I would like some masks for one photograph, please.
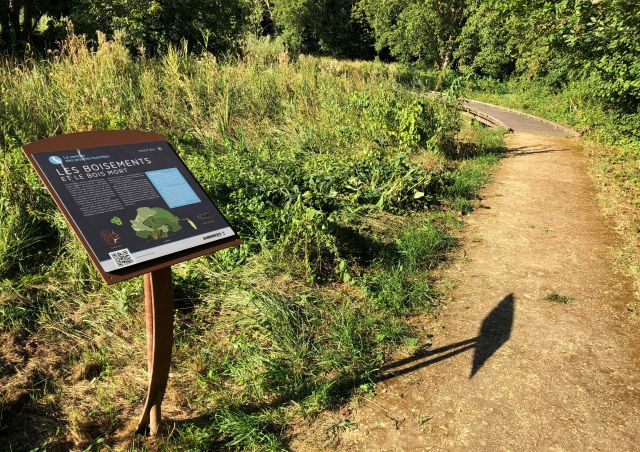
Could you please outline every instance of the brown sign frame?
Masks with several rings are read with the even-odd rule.
[[[211,244],[205,244],[124,268],[109,272],[105,272],[66,208],[35,161],[33,155],[37,153],[78,149],[84,149],[100,147],[163,141],[169,143],[166,137],[158,133],[128,130],[120,131],[100,131],[82,132],[56,136],[28,144],[23,146],[23,151],[52,197],[58,208],[63,214],[75,232],[101,276],[107,284],[112,284],[198,257],[240,244],[241,240],[235,235]]]

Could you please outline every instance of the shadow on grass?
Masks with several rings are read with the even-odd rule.
[[[68,429],[68,422],[64,420],[64,415],[55,404],[38,403],[37,397],[42,395],[43,389],[37,383],[32,387],[31,392],[25,391],[13,400],[5,404],[0,404],[0,451],[29,451],[44,450],[53,452],[73,450],[74,443],[62,433]]]
[[[508,153],[509,149],[502,145],[494,144],[479,145],[479,144],[472,142],[457,142],[456,147],[447,151],[446,155],[449,160],[458,161],[468,160],[485,156],[492,156],[501,157]]]
[[[173,274],[174,288],[174,302],[177,315],[187,316],[192,314],[198,304],[202,303],[201,294],[207,290],[208,286],[208,278],[204,275],[191,275],[184,277],[178,274]]]
[[[371,265],[375,260],[384,263],[399,261],[399,254],[397,246],[394,242],[386,242],[380,241],[360,232],[356,228],[352,228],[337,224],[332,225],[339,248],[343,256],[347,261],[356,263],[361,266],[366,266]]]

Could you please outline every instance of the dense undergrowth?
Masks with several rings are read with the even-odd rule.
[[[294,62],[273,44],[253,42],[242,58],[222,62],[210,55],[193,56],[178,48],[154,59],[132,59],[121,44],[102,41],[95,52],[88,51],[83,41],[75,37],[47,61],[5,61],[0,64],[0,114],[2,157],[0,164],[0,384],[0,443],[15,450],[118,447],[205,450],[221,447],[279,449],[286,444],[291,422],[322,410],[353,394],[369,391],[377,368],[392,353],[413,351],[428,344],[428,338],[407,323],[408,315],[436,313],[440,298],[429,273],[454,245],[459,213],[467,212],[498,156],[500,135],[462,124],[453,102],[427,101],[402,87],[397,66],[299,56]],[[244,240],[242,246],[173,267],[177,310],[173,367],[163,411],[170,428],[156,443],[122,436],[143,399],[146,379],[145,344],[141,278],[109,286],[103,284],[77,240],[20,151],[21,144],[53,135],[83,130],[124,128],[152,130],[168,136],[186,163]]]

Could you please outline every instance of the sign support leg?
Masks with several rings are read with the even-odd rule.
[[[155,435],[159,432],[161,417],[161,405],[167,384],[170,366],[173,340],[173,328],[174,312],[173,289],[171,281],[171,267],[166,267],[144,275],[148,371],[148,391],[143,411],[138,425],[137,432],[142,433],[149,431],[150,435]]]

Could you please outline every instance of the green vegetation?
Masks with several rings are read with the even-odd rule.
[[[252,0],[186,0],[178,3],[166,0],[141,1],[137,0],[62,0],[58,1],[38,0],[2,0],[0,4],[0,49],[12,51],[32,51],[43,52],[54,47],[74,33],[84,34],[95,40],[99,32],[112,37],[117,34],[121,40],[133,53],[154,53],[184,41],[191,47],[220,53],[239,49],[241,40],[244,34],[255,27],[257,2]]]
[[[556,303],[563,304],[567,304],[573,301],[574,299],[573,297],[566,295],[559,294],[555,292],[550,292],[552,293],[549,293],[544,296],[544,300]]]
[[[142,402],[147,379],[141,278],[105,287],[84,251],[21,152],[20,144],[51,135],[81,130],[127,128],[153,130],[169,136],[177,151],[244,240],[242,246],[173,267],[177,309],[174,364],[163,410],[168,419],[180,420],[162,438],[166,450],[209,450],[219,447],[278,449],[287,441],[291,424],[371,387],[371,378],[388,355],[399,349],[414,349],[424,341],[420,331],[409,325],[408,316],[437,313],[440,299],[430,272],[455,244],[453,234],[499,156],[500,134],[463,123],[452,103],[422,98],[401,86],[402,69],[381,63],[345,62],[307,56],[291,60],[277,42],[249,41],[242,58],[219,62],[212,54],[191,55],[182,47],[155,58],[134,59],[122,44],[102,39],[96,51],[90,51],[82,39],[73,37],[58,55],[42,61],[5,60],[0,67],[2,158],[0,165],[0,350],[7,364],[0,367],[0,438],[12,447],[97,448],[105,446],[147,448],[146,440],[119,436]],[[23,429],[38,418],[35,432]]]
[[[460,0],[447,1],[437,0],[393,0],[382,2],[374,0],[360,0],[357,4],[356,12],[360,14],[371,28],[375,41],[376,50],[382,51],[387,47],[391,55],[405,62],[416,61],[423,67],[449,68],[454,65],[454,52],[457,46],[456,37],[465,23],[467,2]]]
[[[571,82],[560,89],[549,86],[544,80],[531,80],[520,78],[515,78],[507,81],[500,81],[492,79],[471,79],[465,82],[464,92],[465,96],[527,112],[571,127],[580,132],[587,138],[600,143],[618,146],[622,152],[633,153],[640,153],[640,138],[632,125],[633,117],[614,112],[607,108],[594,96],[593,81],[588,80]]]
[[[439,81],[448,85],[460,74],[478,83],[471,86],[489,94],[501,89],[494,80],[513,82],[510,92],[533,91],[543,101],[559,97],[563,104],[550,103],[552,116],[563,117],[566,109],[576,117],[573,123],[624,142],[634,141],[637,153],[640,124],[640,3],[623,0],[564,0],[558,1],[488,0],[390,0],[383,2],[368,0],[193,0],[178,3],[162,0],[147,2],[128,0],[91,0],[51,2],[40,0],[2,1],[0,5],[0,50],[43,53],[59,50],[59,42],[71,32],[86,34],[94,48],[101,32],[111,39],[116,37],[133,53],[139,55],[161,54],[171,46],[183,45],[191,51],[209,51],[219,55],[241,53],[245,40],[266,36],[274,38],[292,54],[319,53],[336,57],[393,59],[411,64],[414,69],[442,71]],[[419,71],[412,79],[422,87],[430,77]]]
[[[130,220],[131,226],[138,236],[142,238],[151,238],[155,240],[167,237],[170,232],[176,232],[180,230],[179,218],[162,208],[156,208],[142,207],[137,209],[137,215],[134,220]]]
[[[280,449],[287,441],[290,425],[354,394],[371,391],[371,377],[393,350],[420,346],[421,334],[410,326],[409,315],[437,313],[440,299],[431,272],[454,245],[459,215],[470,211],[478,192],[499,157],[500,135],[462,122],[454,102],[462,94],[517,108],[576,127],[600,145],[585,144],[608,209],[620,219],[617,224],[627,243],[624,261],[640,281],[640,259],[637,254],[640,153],[640,4],[619,0],[513,0],[450,2],[435,0],[190,0],[185,2],[116,0],[47,1],[39,0],[0,1],[0,49],[7,54],[0,63],[0,353],[0,438],[34,447],[98,449],[116,443],[123,421],[144,398],[145,368],[141,282],[137,279],[106,288],[19,149],[22,144],[56,134],[95,129],[143,129],[165,133],[192,171],[245,241],[240,247],[176,266],[177,307],[175,361],[165,411],[176,423],[162,443],[166,449],[208,450],[221,447]],[[151,236],[168,233],[179,221],[164,226],[141,219],[137,226]],[[425,99],[419,92],[428,88],[447,91],[442,100]],[[336,61],[325,56],[371,59],[375,62]],[[129,446],[142,449],[148,445],[140,438]],[[29,433],[19,426],[39,425]]]

